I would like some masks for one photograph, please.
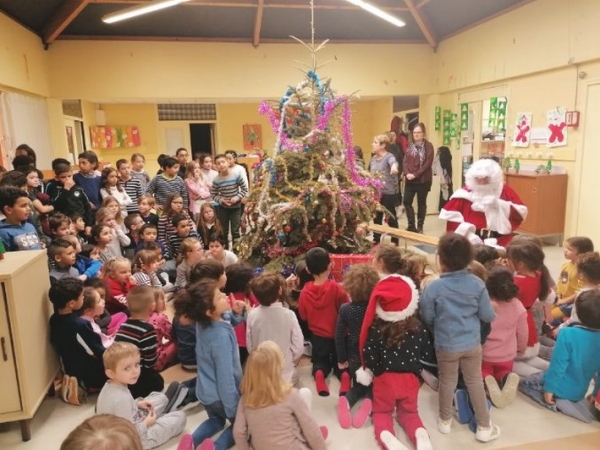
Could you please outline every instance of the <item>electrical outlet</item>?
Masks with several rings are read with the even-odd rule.
[[[541,152],[537,152],[536,156],[538,159],[542,159],[543,157],[543,153]]]
[[[552,152],[549,152],[548,155],[548,159],[553,159],[554,156]]]
[[[527,158],[531,158],[530,159],[533,157],[533,153],[531,152],[527,152]]]

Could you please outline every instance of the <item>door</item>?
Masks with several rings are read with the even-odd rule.
[[[600,229],[598,225],[598,192],[600,192],[600,178],[597,171],[600,166],[600,151],[598,151],[598,142],[600,142],[600,108],[600,84],[588,85],[586,107],[583,114],[585,121],[581,167],[581,173],[579,189],[579,202],[575,210],[577,211],[576,234],[582,236],[587,236],[595,242],[600,242]]]
[[[22,411],[22,409],[17,378],[16,363],[13,348],[11,331],[9,327],[8,312],[4,284],[0,284],[0,380],[2,380],[0,387],[0,414]]]
[[[189,125],[190,129],[191,150],[194,159],[197,159],[198,155],[202,153],[209,154],[213,153],[213,124],[204,124],[192,123]]]

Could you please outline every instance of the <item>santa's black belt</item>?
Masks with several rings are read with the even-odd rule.
[[[497,232],[490,229],[484,228],[481,229],[477,229],[475,233],[478,236],[483,240],[490,238],[497,238],[503,235]]]

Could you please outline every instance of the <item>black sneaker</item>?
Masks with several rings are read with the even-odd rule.
[[[167,413],[177,409],[181,404],[185,398],[188,392],[188,388],[182,384],[177,382],[172,382],[168,387],[164,394],[168,397],[168,402],[164,410],[164,413]]]

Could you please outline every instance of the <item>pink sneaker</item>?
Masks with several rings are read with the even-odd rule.
[[[359,428],[363,427],[369,418],[371,414],[372,410],[372,401],[366,397],[358,409],[355,413],[353,419],[352,424],[354,428]]]
[[[351,417],[349,404],[346,398],[342,396],[338,400],[337,407],[338,415],[338,419],[340,426],[344,429],[349,429],[352,424],[352,417]]]
[[[177,449],[178,450],[194,450],[194,446],[193,439],[191,434],[184,434],[181,438],[178,444]]]
[[[196,446],[196,450],[215,450],[215,445],[213,440],[209,438],[207,439],[205,439],[197,448]]]

